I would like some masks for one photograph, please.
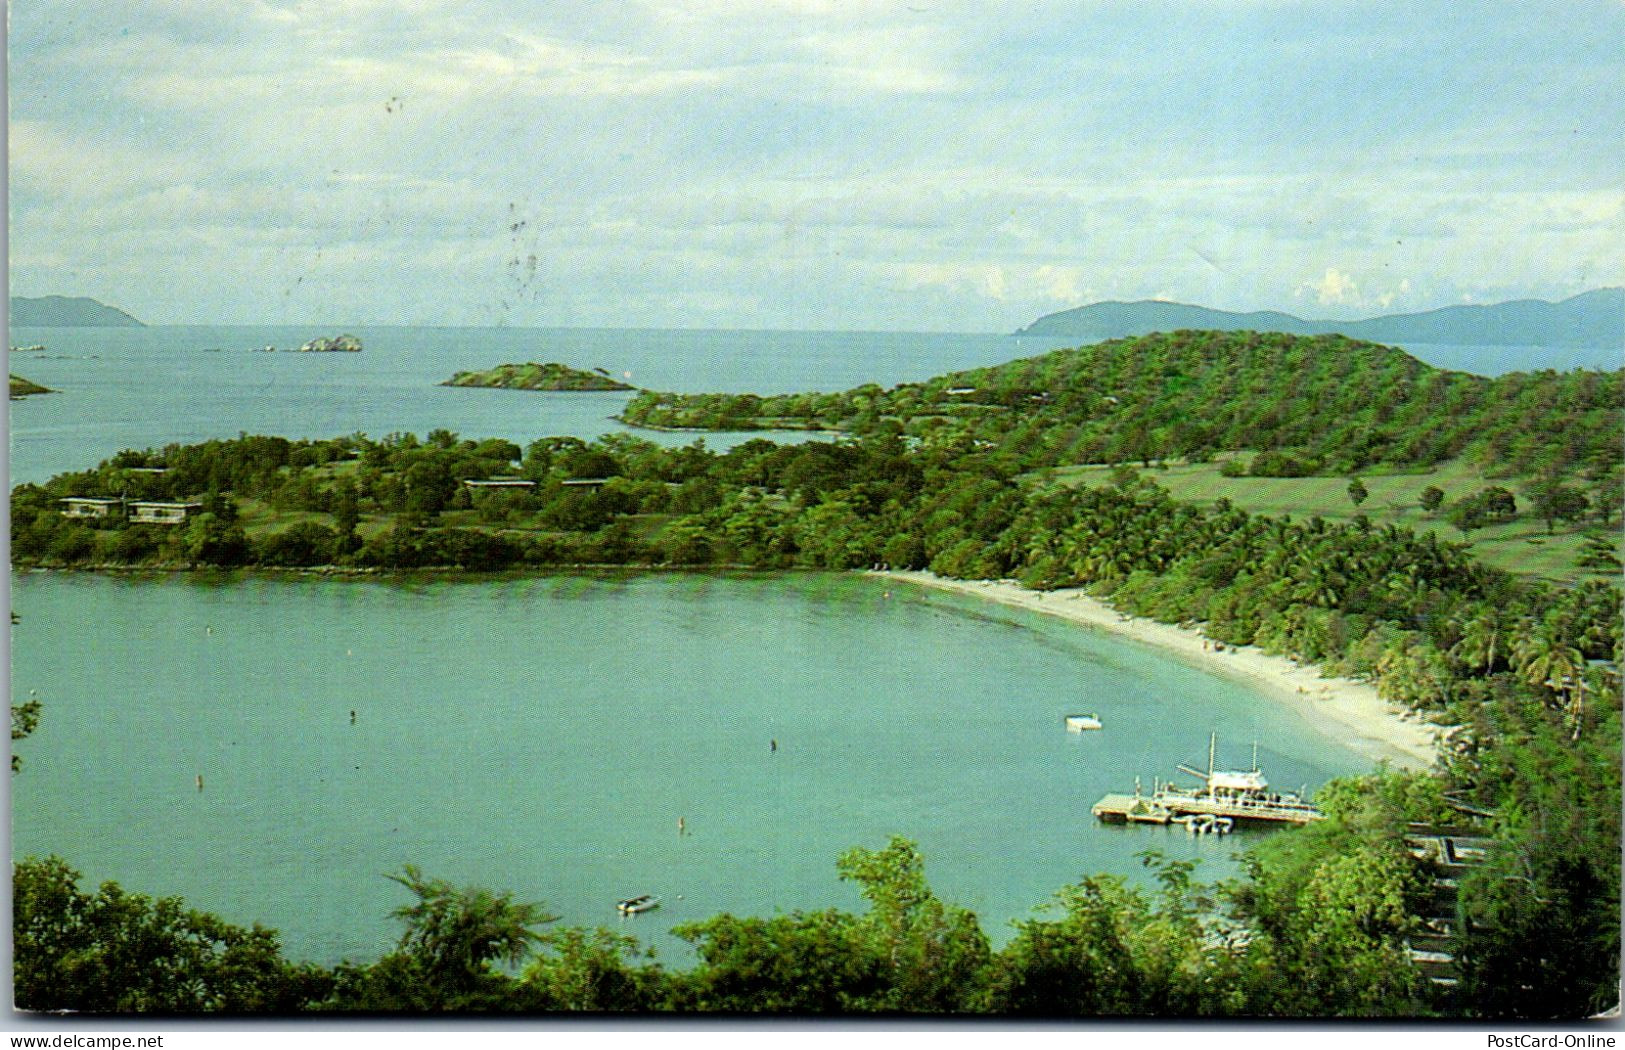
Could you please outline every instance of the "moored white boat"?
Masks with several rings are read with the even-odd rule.
[[[660,897],[653,895],[646,894],[619,901],[616,908],[622,915],[632,915],[657,908],[660,904]]]
[[[1086,715],[1070,715],[1065,717],[1065,725],[1068,730],[1078,732],[1089,730],[1098,730],[1102,728],[1102,724],[1099,718],[1091,713]]]

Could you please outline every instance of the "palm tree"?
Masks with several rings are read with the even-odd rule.
[[[403,874],[386,876],[411,890],[417,900],[395,910],[393,915],[407,925],[400,942],[400,951],[418,967],[425,983],[446,996],[448,1003],[475,990],[483,980],[492,976],[491,963],[499,962],[517,966],[541,937],[530,928],[556,921],[558,917],[546,913],[539,904],[513,902],[510,894],[495,894],[475,886],[460,891],[441,879],[426,879],[414,865],[405,865]]]
[[[1481,604],[1474,606],[1461,625],[1461,635],[1449,654],[1467,669],[1487,674],[1493,673],[1501,653],[1500,647],[1505,635],[1505,613],[1493,607]]]
[[[1581,713],[1583,709],[1585,660],[1580,651],[1565,640],[1553,624],[1548,622],[1520,638],[1514,646],[1513,658],[1516,671],[1526,683],[1549,690],[1565,703],[1575,738],[1579,735]]]

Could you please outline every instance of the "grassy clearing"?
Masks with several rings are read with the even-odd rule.
[[[303,522],[313,522],[330,527],[336,524],[332,515],[321,512],[277,509],[260,500],[251,498],[236,498],[238,516],[237,522],[249,537],[258,539],[271,534],[282,532],[294,525]]]
[[[1444,521],[1430,516],[1419,506],[1422,490],[1433,485],[1444,491],[1446,504],[1497,484],[1518,493],[1519,481],[1493,476],[1460,461],[1450,461],[1425,472],[1398,474],[1360,474],[1369,497],[1357,508],[1348,496],[1348,477],[1266,478],[1228,478],[1220,474],[1220,463],[1171,465],[1139,471],[1182,502],[1211,503],[1222,497],[1248,512],[1302,519],[1318,515],[1330,521],[1349,521],[1363,512],[1375,525],[1394,524],[1420,533],[1433,532],[1442,540],[1468,543],[1475,555],[1487,564],[1510,572],[1569,583],[1618,575],[1579,568],[1575,565],[1587,535],[1603,532],[1614,542],[1616,553],[1625,561],[1625,535],[1614,529],[1604,531],[1589,523],[1580,529],[1559,524],[1554,535],[1548,535],[1544,522],[1523,509],[1517,519],[1476,530],[1466,537]],[[1055,481],[1070,485],[1098,486],[1109,483],[1113,468],[1106,466],[1077,466],[1057,469],[1049,474]]]

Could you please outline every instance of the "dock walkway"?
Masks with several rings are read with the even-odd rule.
[[[1180,817],[1202,815],[1230,818],[1238,822],[1287,823],[1302,825],[1321,818],[1323,814],[1313,805],[1293,798],[1248,795],[1234,796],[1163,789],[1148,795],[1108,794],[1092,807],[1092,814],[1102,822],[1167,824]]]

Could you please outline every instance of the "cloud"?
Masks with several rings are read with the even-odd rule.
[[[1358,286],[1355,281],[1346,274],[1334,268],[1328,268],[1319,280],[1307,283],[1301,286],[1303,290],[1315,293],[1316,301],[1322,305],[1356,305],[1361,301]]]
[[[30,288],[105,279],[136,314],[157,319],[250,321],[299,309],[379,320],[497,316],[519,323],[787,324],[1012,330],[1039,313],[1099,298],[1169,297],[1240,310],[1308,302],[1332,312],[1429,307],[1470,293],[1553,296],[1625,279],[1617,247],[1624,171],[1611,132],[1625,97],[1625,60],[1605,43],[1625,31],[1625,4],[1576,12],[1538,1],[1471,17],[1423,18],[1401,4],[1182,3],[763,0],[744,16],[732,0],[514,5],[504,0],[243,0],[106,0],[93,20],[65,1],[33,0],[11,12],[12,276]],[[536,279],[521,298],[512,281],[534,255]]]

